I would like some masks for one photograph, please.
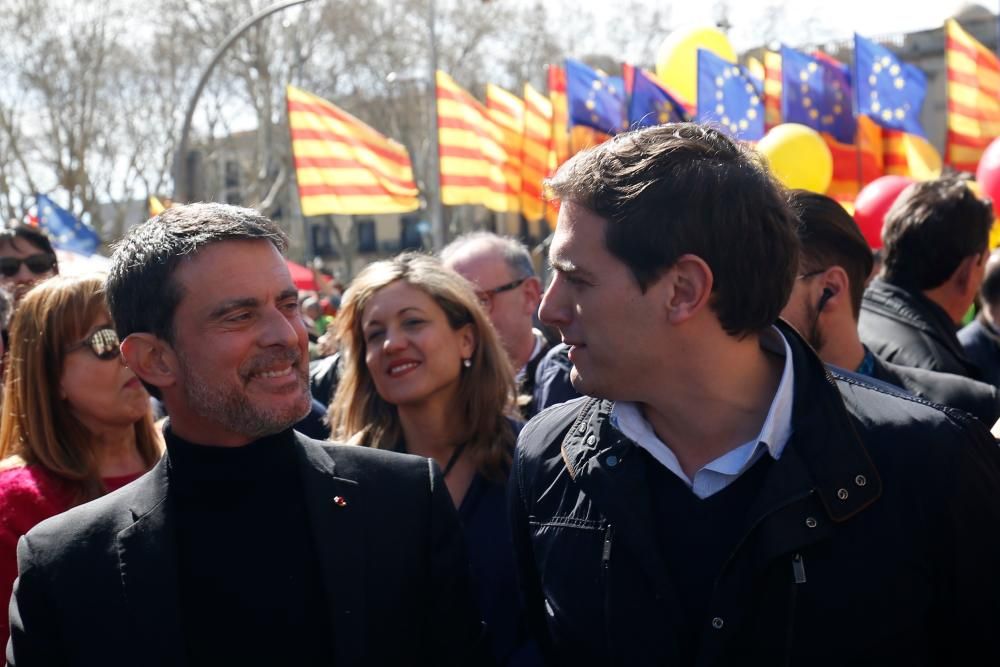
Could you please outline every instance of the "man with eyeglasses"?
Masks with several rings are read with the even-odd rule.
[[[840,204],[826,196],[802,190],[793,190],[788,195],[789,204],[799,220],[796,229],[801,245],[800,271],[781,316],[799,330],[825,363],[891,384],[915,396],[969,412],[989,428],[1000,416],[1000,397],[995,386],[958,375],[893,364],[877,356],[861,342],[857,326],[865,285],[874,263],[872,253],[856,223]]]
[[[534,320],[541,298],[541,284],[535,273],[530,254],[525,246],[515,239],[487,232],[473,232],[457,238],[442,250],[441,257],[443,264],[460,274],[472,283],[483,307],[489,316],[499,335],[517,375],[519,404],[525,417],[530,418],[536,411],[532,398],[534,392],[536,367],[551,345],[542,332],[534,326]]]
[[[12,294],[16,305],[27,292],[36,282],[58,274],[58,264],[55,252],[48,237],[41,231],[33,227],[18,224],[6,229],[0,229],[0,286],[6,289]]]

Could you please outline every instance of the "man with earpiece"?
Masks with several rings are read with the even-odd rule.
[[[958,375],[893,364],[882,359],[862,343],[857,329],[863,291],[873,265],[872,254],[855,221],[837,202],[826,196],[802,190],[789,192],[789,202],[799,221],[797,229],[801,244],[800,269],[787,305],[782,312],[783,318],[796,327],[813,347],[825,363],[896,386],[915,396],[968,412],[990,427],[1000,416],[1000,395],[994,386]]]

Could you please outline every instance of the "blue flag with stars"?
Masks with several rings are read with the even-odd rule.
[[[764,111],[759,89],[754,85],[751,76],[744,68],[729,62],[704,49],[698,49],[697,121],[718,124],[735,139],[755,141],[764,137]]]
[[[567,100],[570,124],[586,126],[607,134],[613,135],[629,128],[626,114],[624,84],[621,77],[611,77],[596,71],[580,62],[572,59],[566,59]]]
[[[839,142],[849,144],[854,142],[856,123],[852,108],[851,88],[847,68],[837,66],[782,45],[781,51],[782,65],[782,118],[787,122],[798,123],[831,135]]]
[[[96,232],[90,227],[81,222],[69,212],[56,205],[51,199],[43,195],[36,195],[37,216],[39,223],[39,227],[49,235],[55,247],[88,256],[93,255],[96,251],[101,242]]]
[[[855,88],[858,113],[867,115],[880,125],[889,129],[910,133],[926,138],[926,134],[920,122],[919,116],[926,93],[927,83],[924,73],[914,65],[902,62],[887,49],[855,34]]]
[[[634,68],[634,79],[628,117],[630,126],[634,128],[653,126],[668,123],[688,121],[688,116],[683,106],[666,91],[663,87],[640,68]]]

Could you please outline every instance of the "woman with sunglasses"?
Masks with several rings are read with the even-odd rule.
[[[159,458],[162,446],[152,420],[149,396],[134,374],[124,364],[119,353],[119,342],[106,307],[100,278],[53,278],[35,286],[20,303],[11,324],[10,348],[0,420],[0,597],[5,608],[16,574],[16,545],[18,538],[44,519],[102,495],[133,480],[150,469]],[[7,614],[0,615],[0,646],[5,646],[9,632]]]
[[[55,252],[48,237],[38,229],[27,225],[15,225],[9,228],[0,230],[0,287],[6,288],[14,297],[15,304],[19,303],[28,290],[39,281],[58,274],[58,264]]]
[[[514,447],[516,424],[511,418],[515,388],[513,371],[498,338],[469,283],[430,256],[406,252],[394,258],[368,265],[355,279],[345,294],[336,320],[344,365],[329,413],[334,440],[434,458],[441,470],[462,524],[483,617],[491,631],[497,665],[533,664],[533,648],[525,643],[507,515],[505,486]]]

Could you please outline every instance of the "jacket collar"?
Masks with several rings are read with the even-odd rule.
[[[904,288],[888,282],[880,278],[874,278],[866,289],[861,308],[892,318],[903,321],[939,339],[951,349],[956,351],[963,358],[956,334],[956,328],[949,315],[941,306],[917,291]]]
[[[791,326],[779,320],[777,326],[787,341],[793,357],[794,393],[792,412],[792,439],[785,451],[794,447],[797,467],[807,478],[801,481],[814,489],[830,518],[835,521],[844,521],[870,505],[881,494],[881,481],[847,410],[832,374]],[[617,468],[636,455],[636,446],[610,425],[611,402],[594,400],[587,403],[566,435],[562,445],[563,459],[571,476],[575,478],[596,468]]]
[[[336,476],[335,462],[325,446],[296,433],[290,444],[296,448],[306,505],[331,619],[331,639],[335,636],[334,649],[337,665],[353,665],[363,662],[365,582],[363,527],[365,523],[363,495],[365,490],[357,481]],[[121,575],[134,632],[150,656],[159,656],[157,664],[180,665],[185,663],[180,623],[174,518],[169,495],[167,460],[165,456],[150,472],[135,483],[130,511],[132,523],[118,534],[117,543]]]

